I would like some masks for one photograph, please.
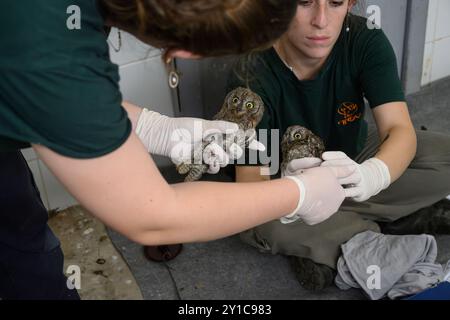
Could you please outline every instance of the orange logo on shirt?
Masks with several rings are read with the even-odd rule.
[[[347,103],[343,103],[341,107],[339,108],[337,112],[345,118],[341,120],[337,123],[340,125],[345,126],[352,122],[353,122],[361,118],[362,114],[359,110],[359,106],[357,104],[353,103],[345,102]]]

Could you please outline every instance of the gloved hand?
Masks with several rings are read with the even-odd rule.
[[[291,223],[299,219],[308,225],[315,225],[324,221],[336,213],[346,196],[346,191],[341,185],[341,181],[352,175],[356,169],[354,166],[345,166],[333,167],[315,167],[308,169],[301,169],[294,175],[285,177],[285,179],[291,179],[296,182],[300,192],[300,197],[298,205],[294,212],[280,219],[283,224]],[[287,172],[295,172],[295,168],[304,164],[304,158],[300,160],[295,160],[289,164]]]
[[[356,202],[363,202],[378,194],[383,190],[389,187],[391,180],[389,169],[383,161],[377,158],[371,158],[360,164],[358,164],[342,152],[325,152],[322,156],[324,162],[320,165],[323,167],[330,167],[356,165],[356,170],[353,174],[342,181],[344,184],[349,185],[346,189],[347,194]]]
[[[295,175],[295,174],[303,169],[309,169],[314,167],[318,167],[322,164],[322,159],[318,158],[314,158],[310,157],[311,158],[307,158],[297,159],[292,161],[287,165],[286,169],[281,172],[282,177]]]
[[[202,146],[203,141],[210,142],[203,151],[203,163],[209,165],[209,169],[208,173],[217,173],[221,167],[228,165],[230,158],[234,159],[244,151],[237,145],[224,149],[223,146],[214,141],[223,141],[216,136],[223,134],[236,134],[238,131],[238,125],[234,123],[223,121],[210,121],[194,118],[172,118],[144,108],[141,113],[138,119],[136,129],[136,133],[147,149],[149,153],[170,157],[173,162],[178,165],[183,162],[191,161],[192,150]],[[257,137],[251,137],[249,148],[255,150],[265,150],[265,147],[255,139]]]

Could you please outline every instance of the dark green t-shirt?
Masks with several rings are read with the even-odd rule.
[[[95,0],[2,0],[0,6],[0,38],[2,43],[0,53],[0,151],[16,150],[33,143],[45,145],[59,154],[76,158],[92,158],[106,154],[118,148],[128,137],[131,131],[131,125],[126,112],[121,106],[122,100],[118,84],[119,80],[118,67],[110,61],[106,35],[104,31],[104,21]],[[72,5],[78,6],[81,14],[81,29],[70,30],[67,26],[67,21],[74,12],[67,9]]]
[[[362,150],[367,136],[367,123],[364,119],[365,106],[364,97],[368,99],[371,109],[386,103],[406,100],[398,75],[395,53],[389,41],[381,29],[368,30],[365,19],[357,16],[350,16],[350,33],[343,30],[325,65],[313,80],[300,81],[283,62],[273,48],[256,55],[246,67],[247,72],[237,78],[234,72],[230,79],[229,90],[241,85],[248,86],[262,97],[267,111],[257,129],[279,129],[280,140],[288,127],[294,125],[303,125],[322,138],[328,151],[342,151],[353,158]],[[270,138],[266,146],[270,151]]]

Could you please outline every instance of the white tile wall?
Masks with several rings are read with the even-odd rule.
[[[123,98],[139,106],[148,107],[154,110],[169,116],[173,116],[174,112],[172,92],[168,85],[168,77],[166,67],[162,61],[161,50],[153,48],[143,43],[128,33],[121,31],[122,35],[122,47],[118,53],[112,47],[117,47],[118,40],[117,29],[113,28],[109,37],[111,60],[118,65],[121,79],[120,85]]]
[[[426,43],[428,43],[434,41],[435,37],[436,25],[438,10],[438,1],[436,0],[429,0],[429,5],[426,32]]]
[[[423,68],[422,85],[450,76],[450,0],[430,0],[427,25],[424,61]]]
[[[125,99],[139,106],[145,107],[169,116],[174,116],[174,111],[171,90],[168,85],[168,80],[167,72],[160,56],[157,56],[149,59],[124,65],[120,67],[120,76],[121,78],[120,85],[124,100]]]
[[[448,0],[438,0],[438,5],[435,34],[435,39],[440,40],[438,39],[450,37],[450,1]],[[437,0],[433,0],[431,1],[435,1]]]
[[[431,81],[434,81],[450,76],[450,36],[437,41],[434,43],[433,58],[433,65],[431,77]]]
[[[115,63],[119,65],[121,79],[120,84],[121,89],[124,99],[141,106],[145,106],[166,115],[173,116],[174,112],[172,93],[167,83],[167,73],[161,58],[161,51],[150,47],[142,43],[128,33],[122,32],[122,47],[118,53],[111,46],[118,47],[118,37],[117,30],[113,29],[109,38],[111,59]],[[32,148],[21,150],[32,171],[38,187],[40,191],[42,199],[47,209],[61,210],[78,203],[65,189],[48,169],[43,162],[38,159]],[[154,157],[157,164],[161,166],[170,164],[169,160],[161,157]]]
[[[29,162],[33,160],[37,159],[37,156],[32,148],[22,149],[22,153],[25,159]]]
[[[34,179],[39,190],[41,198],[45,206],[48,210],[50,209],[50,205],[49,205],[47,192],[45,187],[44,182],[42,175],[42,171],[40,169],[38,162],[40,160],[31,160],[33,161],[28,161],[28,164],[33,174]],[[33,150],[31,149],[26,149],[29,150]]]
[[[119,47],[118,31],[116,28],[112,28],[108,41],[110,45],[110,55],[112,61],[120,66],[139,61],[145,60],[155,56],[160,56],[161,52],[160,50],[149,46],[138,40],[132,35],[121,30],[122,43],[122,47],[117,53],[114,48],[118,49]]]
[[[422,81],[421,85],[423,86],[431,82],[431,78],[433,61],[433,54],[434,44],[431,42],[425,44],[424,56],[423,69]]]
[[[121,91],[124,99],[139,106],[148,108],[168,116],[174,116],[174,94],[168,86],[168,74],[165,65],[162,60],[161,51],[144,44],[128,33],[122,32],[122,48],[119,52],[115,52],[114,49],[110,49],[112,60],[120,66],[119,70],[121,79],[120,84]],[[170,160],[162,157],[154,156],[153,158],[158,166],[167,166],[171,164]],[[110,36],[109,40],[116,48],[117,38],[117,30],[113,29]]]

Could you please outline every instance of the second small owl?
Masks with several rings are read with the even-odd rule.
[[[310,157],[320,158],[325,149],[324,143],[321,139],[308,129],[302,126],[296,125],[288,128],[283,136],[281,145],[282,153],[282,158],[283,160],[281,165],[282,173],[286,168],[287,166],[292,160]]]
[[[256,127],[262,119],[265,110],[263,101],[260,96],[248,88],[238,87],[227,94],[224,103],[219,111],[213,118],[215,120],[221,120],[237,123],[240,129],[237,135],[224,137],[222,148],[229,149],[234,142],[243,149],[247,148],[249,143],[248,136],[256,136]],[[188,174],[185,178],[186,182],[201,180],[202,175],[207,172],[208,166],[204,164],[196,164],[194,161],[188,165],[183,163],[177,166],[177,171],[181,174]],[[199,150],[194,150],[193,159],[201,159],[203,150],[207,144],[205,141]]]

